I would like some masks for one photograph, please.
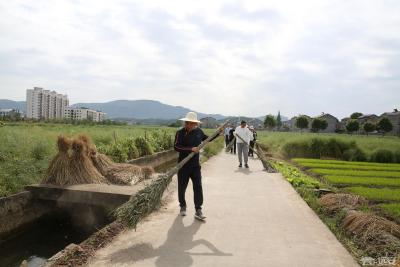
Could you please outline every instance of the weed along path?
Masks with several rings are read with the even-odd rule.
[[[264,172],[260,161],[254,158],[249,161],[250,169],[239,169],[237,159],[234,155],[222,152],[203,164],[204,212],[208,220],[204,223],[193,219],[192,189],[189,184],[187,193],[188,213],[187,217],[180,217],[177,197],[175,180],[169,187],[168,195],[162,208],[139,223],[136,230],[129,230],[116,237],[112,243],[96,252],[95,256],[88,261],[90,266],[236,266],[301,266],[320,267],[359,266],[351,256],[290,185],[280,174],[272,174]]]

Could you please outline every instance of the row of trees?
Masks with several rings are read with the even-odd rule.
[[[362,128],[367,135],[372,132],[377,131],[384,134],[393,130],[393,125],[388,118],[382,118],[376,123],[368,121],[361,125],[356,119],[363,114],[359,113],[353,113],[351,117],[347,122],[345,126],[346,131],[351,134],[358,131]],[[310,117],[304,116],[300,116],[296,119],[295,126],[302,131],[310,127],[311,132],[317,132],[325,130],[328,126],[327,120],[320,118],[313,118],[310,125]],[[276,127],[280,129],[282,125],[280,114],[279,112],[277,117],[271,115],[267,115],[264,121],[264,127],[270,130]]]
[[[391,122],[388,118],[382,118],[376,123],[369,121],[368,121],[361,125],[360,124],[356,119],[351,119],[347,122],[346,127],[347,132],[352,133],[357,132],[362,128],[365,132],[367,135],[372,132],[376,131],[380,132],[384,134],[393,130],[393,125]]]

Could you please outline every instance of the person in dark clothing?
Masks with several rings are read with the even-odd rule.
[[[255,143],[257,139],[257,134],[253,126],[248,127],[253,134],[253,140],[250,141],[250,145],[251,149],[249,149],[249,153],[248,154],[249,156],[254,157],[254,153],[253,151],[255,144]]]
[[[185,118],[179,119],[185,122],[184,127],[178,130],[176,133],[174,144],[174,148],[179,154],[178,162],[182,161],[186,157],[193,151],[197,154],[189,160],[178,172],[178,195],[180,206],[180,214],[185,217],[186,213],[186,208],[185,193],[188,185],[189,177],[192,181],[194,194],[194,201],[196,212],[195,217],[202,220],[206,217],[202,214],[203,194],[201,178],[202,178],[201,173],[199,150],[198,146],[209,137],[197,126],[201,122],[197,120],[197,114],[193,112],[189,112]],[[218,135],[212,139],[213,141]]]
[[[233,142],[234,142],[230,150],[230,153],[234,152],[232,153],[236,154],[236,141],[234,134],[235,130],[233,127],[232,127],[229,132],[229,144],[231,143],[233,139],[235,139]]]

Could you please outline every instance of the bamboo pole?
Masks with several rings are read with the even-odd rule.
[[[153,181],[150,185],[131,196],[130,200],[125,203],[115,210],[114,213],[119,221],[129,226],[136,228],[137,223],[144,217],[149,214],[160,205],[163,193],[171,181],[173,176],[197,153],[192,152],[174,167],[164,174],[160,174],[157,179]],[[198,146],[199,150],[209,143],[213,138],[220,134],[220,131],[231,121],[229,120],[219,127],[215,133],[210,136]]]
[[[272,166],[267,160],[261,150],[259,153],[258,148],[259,150],[259,145],[257,145],[258,149],[256,150],[251,147],[248,145],[251,150],[256,154],[261,161],[265,169],[268,173],[276,173],[276,171]],[[239,135],[235,133],[234,135],[243,142],[246,143],[244,139]]]

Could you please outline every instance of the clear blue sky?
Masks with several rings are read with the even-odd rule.
[[[71,102],[103,102],[118,99],[152,99],[175,105],[181,105],[201,112],[256,116],[278,112],[290,117],[299,113],[313,115],[328,112],[341,118],[354,111],[379,114],[400,106],[400,1],[319,1],[251,1],[102,1],[96,0],[74,1],[22,1],[14,0],[0,2],[0,98],[24,100],[26,89],[37,85],[68,94]]]

